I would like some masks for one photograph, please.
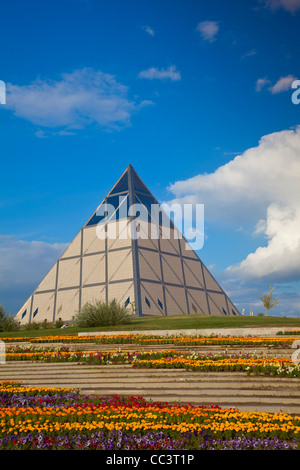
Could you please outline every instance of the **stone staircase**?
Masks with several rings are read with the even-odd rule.
[[[232,355],[241,353],[259,357],[285,357],[290,358],[295,349],[271,348],[256,346],[246,347],[242,346],[206,345],[177,345],[172,343],[166,344],[158,344],[154,345],[148,344],[110,344],[84,343],[39,343],[22,342],[22,347],[30,347],[34,346],[38,348],[47,348],[51,347],[59,349],[59,348],[66,347],[71,350],[86,351],[109,351],[113,350],[130,351],[140,351],[144,352],[169,350],[187,352],[197,352],[201,354],[228,354]],[[20,345],[18,343],[9,343],[7,347]]]
[[[8,361],[0,366],[0,380],[12,380],[21,381],[23,385],[46,387],[79,388],[82,395],[128,395],[142,396],[148,400],[186,404],[205,405],[215,404],[225,408],[237,408],[241,411],[282,412],[294,415],[300,415],[300,379],[296,378],[269,377],[263,376],[250,376],[242,372],[191,372],[181,369],[142,369],[134,368],[130,365],[90,365],[74,363],[52,363]],[[108,349],[113,349],[111,344]]]

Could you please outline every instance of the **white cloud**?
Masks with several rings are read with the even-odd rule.
[[[255,252],[251,253],[239,264],[228,268],[229,274],[235,274],[246,279],[266,279],[270,278],[274,282],[292,281],[300,279],[300,210],[290,206],[282,206],[275,203],[268,206],[264,232],[268,239],[268,246],[258,247]]]
[[[154,32],[153,28],[149,27],[151,26],[145,25],[147,26],[143,26],[142,29],[146,31],[150,36],[154,36],[155,33]]]
[[[205,204],[205,220],[221,223],[230,224],[235,227],[246,226],[256,235],[265,235],[265,242],[239,264],[228,268],[227,274],[249,279],[264,278],[278,281],[295,280],[300,280],[300,126],[294,130],[287,130],[267,135],[261,139],[258,146],[249,149],[212,173],[198,175],[185,181],[179,181],[171,185],[170,189],[176,198],[173,202],[192,202]]]
[[[204,21],[199,23],[197,27],[197,31],[200,32],[202,38],[207,41],[212,42],[216,40],[216,36],[219,30],[219,22],[215,21]]]
[[[257,55],[257,51],[253,49],[254,50],[251,50],[246,53],[242,56],[242,60],[247,59],[245,58],[251,57],[255,55]]]
[[[17,239],[13,236],[4,235],[0,235],[0,304],[4,305],[8,312],[17,313],[27,299],[38,285],[54,264],[67,246],[67,244],[59,243],[52,244],[39,241],[29,241]]]
[[[293,82],[293,81],[297,79],[295,76],[291,75],[287,75],[287,76],[282,77],[271,87],[269,89],[272,94],[275,94],[290,90],[291,90],[291,86]]]
[[[21,85],[7,84],[7,109],[11,109],[16,116],[29,120],[34,124],[46,128],[61,128],[61,130],[77,130],[93,123],[105,129],[117,129],[130,124],[131,116],[138,110],[140,106],[128,98],[128,88],[120,83],[111,75],[85,68],[68,74],[63,74],[60,80],[44,80],[38,79],[28,85]]]
[[[283,92],[291,90],[291,86],[293,82],[298,79],[294,76],[295,75],[290,74],[279,78],[275,84],[267,88],[272,94],[277,94]],[[267,85],[272,83],[266,78],[259,78],[256,82],[255,87],[257,92],[259,92]]]
[[[279,9],[282,8],[290,12],[290,13],[294,13],[298,10],[300,9],[300,0],[261,0],[265,5],[268,8],[274,11]]]
[[[256,91],[259,92],[263,89],[263,87],[267,85],[268,84],[270,84],[270,81],[266,78],[259,78],[256,82]]]
[[[180,72],[176,70],[176,66],[171,66],[166,69],[162,68],[160,69],[153,67],[146,70],[140,72],[138,76],[140,78],[154,80],[152,79],[164,80],[168,79],[172,81],[177,81],[181,80],[181,76]]]
[[[45,275],[51,267],[57,260],[67,245],[60,243],[51,244],[40,241],[29,241],[19,240],[12,236],[0,235],[0,278],[1,290],[15,285],[16,289],[18,285],[26,284],[28,280],[39,283],[41,280],[41,273]]]

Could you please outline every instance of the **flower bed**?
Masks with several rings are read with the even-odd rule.
[[[42,348],[13,346],[7,348],[6,355],[6,361],[30,361],[53,362],[73,362],[102,365],[109,364],[132,364],[133,367],[148,368],[183,368],[192,371],[221,371],[219,372],[229,371],[233,372],[240,371],[244,371],[249,374],[256,374],[273,375],[289,377],[300,377],[300,364],[293,363],[292,359],[283,357],[278,358],[270,357],[264,357],[263,352],[260,357],[254,354],[237,353],[229,355],[225,353],[221,354],[203,354],[195,352],[182,352],[174,350],[152,351],[147,352],[137,351],[114,350],[100,351],[76,351],[70,350],[66,347],[58,348],[51,347],[46,349]]]
[[[34,348],[24,348],[19,347],[15,348],[8,348],[5,355],[7,361],[30,361],[53,362],[81,362],[93,364],[132,363],[137,353],[132,351],[122,351],[118,350],[104,351],[78,351],[68,350],[68,348],[57,348],[43,349],[38,350]]]
[[[78,390],[68,389],[50,389],[34,387],[24,387],[18,382],[1,382],[0,387],[0,449],[94,449],[113,450],[124,449],[128,450],[145,449],[195,449],[299,449],[300,417],[281,413],[240,412],[236,409],[222,409],[218,406],[208,406],[176,405],[160,402],[147,402],[141,397],[123,397],[115,396],[81,397]]]
[[[247,336],[249,337],[238,337],[230,336],[226,337],[216,336],[203,336],[191,337],[185,336],[181,337],[168,335],[150,335],[128,334],[113,334],[111,335],[86,335],[82,336],[64,335],[34,337],[12,338],[2,338],[2,341],[9,343],[10,342],[50,343],[85,343],[108,344],[133,344],[148,345],[171,344],[185,346],[229,345],[233,347],[265,347],[288,348],[292,345],[296,338],[261,337]]]
[[[145,359],[140,360],[138,359],[133,362],[133,367],[148,368],[166,368],[170,369],[177,368],[183,368],[192,371],[201,371],[205,372],[212,371],[226,372],[231,371],[231,372],[244,371],[250,374],[274,375],[286,377],[300,377],[300,368],[289,359],[285,358],[258,358],[228,357],[203,359],[199,358],[179,357],[175,358]]]
[[[283,331],[279,331],[275,334],[280,335],[300,335],[300,330],[287,330]]]

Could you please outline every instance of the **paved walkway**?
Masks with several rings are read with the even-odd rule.
[[[295,330],[299,331],[300,328],[290,327],[267,327],[263,328],[257,327],[251,328],[227,328],[205,329],[189,329],[167,330],[147,330],[125,331],[106,331],[85,333],[87,332],[78,333],[78,336],[87,335],[112,335],[133,334],[156,335],[193,336],[208,336],[212,335],[227,336],[255,336],[268,337],[275,336],[278,331],[286,331]]]

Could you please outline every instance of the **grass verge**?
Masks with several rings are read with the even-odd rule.
[[[125,325],[119,325],[107,327],[82,328],[74,327],[70,327],[66,329],[52,328],[33,330],[27,330],[23,329],[13,332],[0,332],[0,339],[6,337],[27,337],[53,335],[66,335],[70,334],[74,335],[80,332],[130,331],[157,330],[207,329],[230,328],[245,328],[249,327],[256,328],[272,327],[285,328],[300,328],[300,318],[280,317],[271,316],[267,317],[253,316],[254,317],[246,316],[231,317],[198,315],[184,315],[182,316],[171,316],[157,317],[153,316],[136,318],[132,318],[131,322]]]

